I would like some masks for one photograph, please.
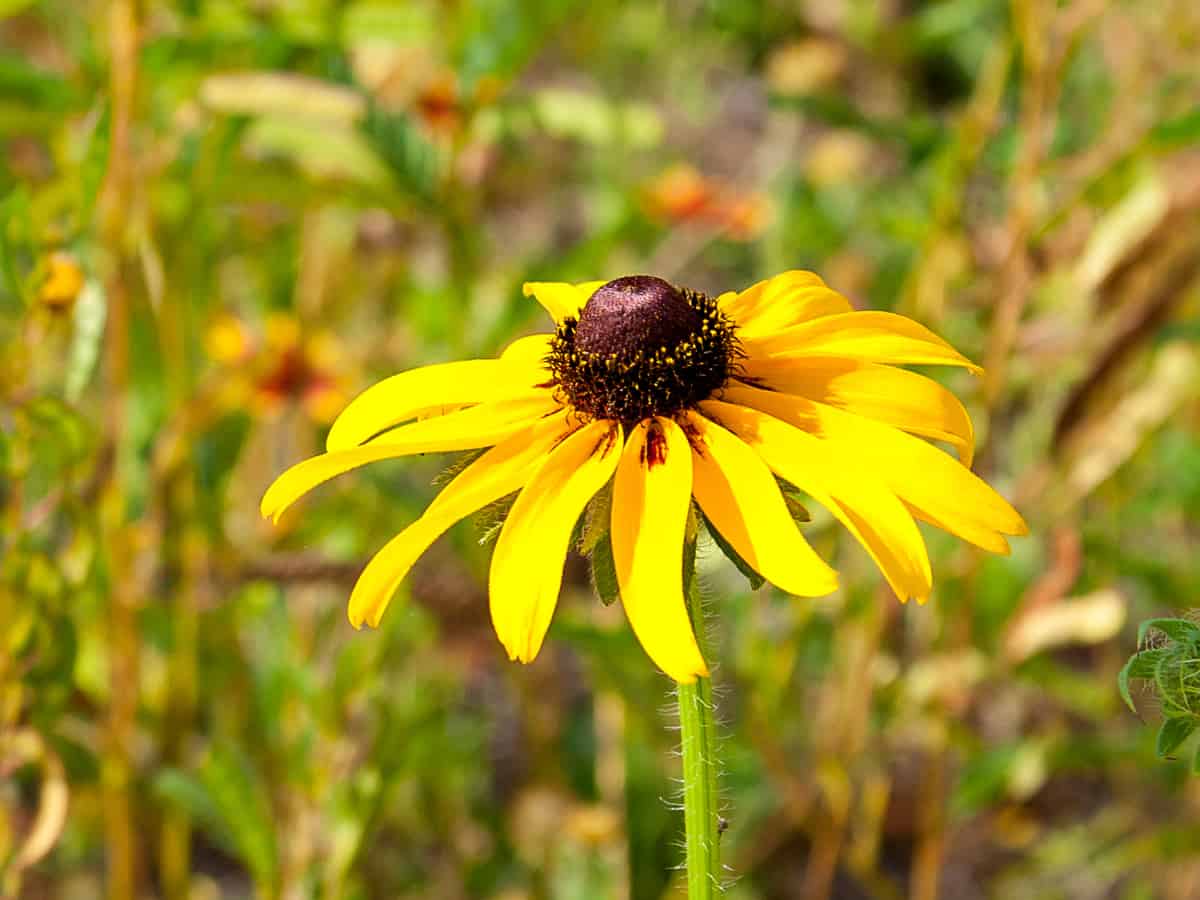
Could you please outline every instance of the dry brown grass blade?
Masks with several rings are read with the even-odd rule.
[[[1168,180],[1169,205],[1159,224],[1130,246],[1098,284],[1099,308],[1118,308],[1112,335],[1063,405],[1055,423],[1052,446],[1059,456],[1069,449],[1075,434],[1085,428],[1093,402],[1112,379],[1168,318],[1200,274],[1200,230],[1194,224],[1196,212],[1200,207],[1200,157],[1193,156],[1177,164]]]

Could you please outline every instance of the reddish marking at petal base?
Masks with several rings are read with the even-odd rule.
[[[652,423],[648,429],[646,442],[643,452],[643,460],[649,469],[666,462],[667,448],[667,441],[666,436],[658,425]]]

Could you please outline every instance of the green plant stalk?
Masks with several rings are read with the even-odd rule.
[[[683,787],[688,900],[711,900],[720,889],[721,877],[719,837],[719,798],[717,782],[716,733],[711,678],[698,678],[693,683],[677,685],[683,766]],[[699,640],[704,631],[703,613],[693,585],[689,585],[688,597],[693,627]]]

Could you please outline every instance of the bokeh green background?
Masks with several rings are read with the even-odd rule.
[[[618,608],[602,608],[574,560],[547,645],[534,666],[509,664],[488,626],[480,524],[461,526],[429,552],[376,632],[353,632],[344,615],[350,583],[368,555],[421,510],[448,459],[428,457],[375,466],[323,487],[274,529],[257,518],[258,496],[276,472],[318,449],[331,411],[374,379],[421,363],[493,354],[510,338],[548,326],[520,283],[651,272],[709,292],[737,288],[787,268],[812,268],[859,304],[913,315],[988,367],[986,377],[938,371],[971,408],[982,449],[976,467],[1020,507],[1033,532],[994,559],[929,530],[936,586],[929,605],[900,607],[859,549],[816,510],[807,535],[843,572],[843,589],[815,602],[751,589],[717,553],[701,547],[723,727],[730,898],[1098,898],[1186,900],[1200,896],[1200,793],[1184,759],[1154,759],[1155,704],[1140,694],[1141,719],[1122,707],[1114,683],[1142,618],[1188,610],[1200,595],[1200,9],[1192,0],[674,1],[0,0],[0,895],[36,898],[654,898],[677,895],[681,831],[669,685],[636,646]]]

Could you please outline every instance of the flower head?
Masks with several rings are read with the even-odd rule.
[[[295,404],[316,424],[330,424],[349,397],[349,381],[344,354],[338,341],[326,330],[305,330],[299,320],[283,314],[274,314],[268,317],[261,337],[236,316],[222,315],[213,322],[204,337],[208,355],[231,375],[227,393],[228,405],[249,406],[259,414],[272,415]]]
[[[944,341],[913,321],[887,312],[859,312],[810,272],[789,272],[715,299],[647,275],[584,284],[532,283],[524,287],[556,319],[556,332],[517,339],[498,358],[433,365],[398,374],[366,390],[342,412],[329,432],[326,452],[280,475],[262,499],[262,513],[275,519],[302,494],[339,473],[373,461],[419,453],[490,448],[459,473],[416,521],[389,542],[368,564],[351,594],[351,623],[377,625],[395,590],[421,553],[451,525],[484,506],[516,493],[495,547],[488,584],[493,625],[511,658],[527,662],[537,656],[555,608],[573,529],[589,502],[611,482],[610,543],[622,604],[643,648],[666,673],[682,683],[708,673],[688,617],[682,576],[685,535],[693,500],[722,543],[766,580],[795,595],[820,596],[836,589],[836,574],[808,545],[787,507],[779,482],[791,484],[827,508],[869,552],[900,599],[926,599],[933,585],[929,559],[915,520],[923,520],[993,552],[1007,552],[1006,535],[1024,534],[1026,525],[1008,503],[969,470],[973,446],[972,424],[958,399],[936,382],[897,364],[974,366]],[[958,460],[921,438],[945,441],[957,450]]]

